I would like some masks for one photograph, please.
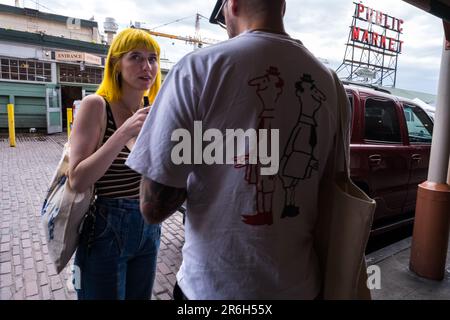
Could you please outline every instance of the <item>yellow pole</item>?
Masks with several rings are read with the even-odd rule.
[[[15,130],[14,108],[14,104],[9,104],[7,105],[8,115],[8,120],[9,132],[10,146],[12,147],[16,147]]]
[[[72,124],[73,120],[73,113],[72,108],[67,108],[67,129],[68,137],[70,137]]]

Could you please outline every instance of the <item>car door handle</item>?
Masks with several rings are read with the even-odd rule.
[[[377,155],[373,155],[369,156],[369,160],[371,164],[378,165],[380,164],[382,159],[381,155],[375,154]]]
[[[419,154],[413,154],[411,158],[412,158],[413,161],[418,162],[420,163],[422,160],[422,156]]]

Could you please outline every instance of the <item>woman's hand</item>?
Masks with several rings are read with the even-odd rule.
[[[100,149],[96,150],[99,139],[104,139],[100,135],[102,126],[106,125],[106,115],[105,102],[103,98],[97,95],[91,95],[83,99],[82,103],[77,115],[71,135],[71,144],[69,166],[69,174],[70,184],[73,189],[78,192],[82,192],[86,190],[102,177],[120,152],[127,143],[139,134],[150,108],[144,108],[139,110],[122,124],[116,131],[103,145]]]
[[[117,130],[121,132],[122,136],[123,135],[126,137],[127,141],[135,137],[137,137],[142,127],[149,112],[150,108],[151,107],[145,107],[141,109],[140,109],[124,122],[120,128]]]

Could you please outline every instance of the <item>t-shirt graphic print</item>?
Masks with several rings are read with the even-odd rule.
[[[285,83],[277,67],[271,66],[264,73],[248,81],[248,85],[254,88],[260,102],[262,110],[258,116],[258,125],[257,130],[264,129],[272,129],[272,122],[276,115],[275,111],[278,107],[277,103],[284,90],[294,89],[298,100],[299,115],[295,127],[287,129],[291,131],[287,144],[282,148],[283,152],[281,156],[281,170],[277,175],[267,176],[260,175],[260,164],[249,164],[249,154],[245,155],[245,164],[235,163],[235,169],[245,168],[245,180],[249,185],[253,185],[256,190],[255,202],[256,212],[252,214],[242,214],[242,220],[245,224],[254,225],[273,225],[273,196],[277,186],[276,179],[281,181],[284,192],[284,207],[281,213],[281,218],[294,217],[300,215],[300,204],[295,201],[295,194],[299,181],[311,178],[313,171],[317,171],[319,167],[319,161],[314,154],[314,150],[317,144],[317,122],[315,116],[326,99],[325,94],[315,85],[315,81],[310,74],[303,74],[292,88],[286,88]],[[270,139],[268,149],[271,150]]]

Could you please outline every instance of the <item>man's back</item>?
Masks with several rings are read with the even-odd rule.
[[[312,244],[312,234],[317,213],[318,189],[333,147],[333,141],[336,130],[336,93],[330,72],[315,59],[300,43],[282,35],[253,30],[221,44],[194,53],[184,58],[169,74],[144,129],[145,135],[139,138],[154,148],[142,156],[150,159],[151,168],[143,170],[149,178],[166,185],[187,188],[187,213],[183,262],[176,279],[188,299],[311,299],[317,296],[320,284],[317,261]],[[172,151],[177,142],[161,144],[161,139],[167,139],[178,128],[186,129],[195,140],[193,149],[194,165],[175,165]],[[239,136],[239,128],[250,137],[252,132],[257,134],[259,145],[251,144],[251,138],[231,149],[233,134]]]

